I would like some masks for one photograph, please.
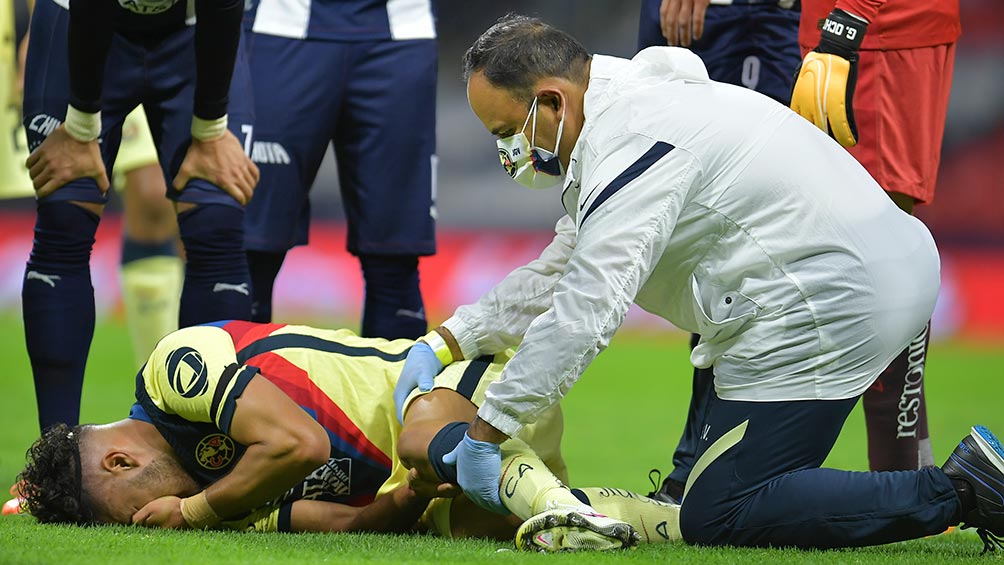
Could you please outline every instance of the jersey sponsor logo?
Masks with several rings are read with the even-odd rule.
[[[229,465],[234,458],[236,452],[234,443],[232,439],[223,433],[214,433],[204,437],[196,446],[196,459],[201,466],[210,470],[219,470]]]
[[[280,143],[267,141],[254,141],[252,147],[251,158],[255,163],[285,165],[291,162],[290,156],[286,150]]]
[[[328,498],[335,496],[345,496],[351,494],[351,476],[352,462],[351,458],[330,458],[327,463],[317,469],[305,478],[303,482],[295,487],[287,494],[286,499],[304,499],[308,500]]]
[[[185,398],[193,398],[205,393],[208,389],[208,370],[202,356],[195,349],[188,347],[181,347],[171,352],[167,358],[166,366],[170,386],[181,396]]]
[[[131,12],[142,15],[153,15],[165,12],[175,5],[180,0],[118,0],[119,5],[123,8]]]
[[[38,280],[43,282],[49,285],[55,289],[56,282],[62,278],[60,276],[40,273],[36,271],[29,271],[26,275],[26,280]]]
[[[45,114],[37,114],[31,118],[28,124],[28,130],[39,133],[43,136],[47,136],[53,132],[58,127],[62,124],[62,121],[52,116]]]

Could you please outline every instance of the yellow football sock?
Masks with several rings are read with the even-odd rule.
[[[679,523],[680,506],[657,501],[627,490],[612,488],[584,488],[575,490],[582,493],[588,501],[589,505],[600,513],[612,518],[626,522],[633,526],[642,537],[644,543],[658,543],[682,540]]]
[[[503,457],[501,482],[499,491],[500,499],[508,510],[524,521],[543,511],[557,507],[570,507],[586,512],[592,512],[591,508],[574,496],[568,488],[560,481],[525,443],[517,439],[511,439],[502,444]]]
[[[184,273],[184,268],[181,259],[177,257],[160,255],[131,261],[121,267],[122,294],[137,367],[146,362],[147,358],[161,338],[178,328],[179,303]]]

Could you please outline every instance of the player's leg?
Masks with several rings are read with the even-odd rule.
[[[22,305],[26,343],[34,378],[40,426],[43,430],[59,422],[75,425],[78,421],[84,371],[95,322],[94,299],[90,276],[89,261],[100,214],[107,197],[100,192],[94,179],[80,179],[71,182],[37,203],[37,213],[32,251],[26,267],[22,293]],[[40,2],[34,11],[26,69],[24,120],[30,150],[35,148],[63,121],[69,97],[66,36],[68,12],[52,2]],[[120,97],[124,92],[120,79],[128,75],[131,63],[114,41],[109,58],[100,142],[106,169],[110,169],[118,146],[122,119],[125,113]]]
[[[686,542],[707,545],[762,546],[816,548],[850,547],[888,543],[937,533],[958,522],[959,499],[949,478],[938,468],[890,473],[863,473],[820,468],[857,399],[778,402],[746,402],[721,400],[716,397],[708,410],[708,439],[702,439],[698,461],[689,479],[681,514],[681,531]]]
[[[308,195],[332,135],[337,109],[341,102],[341,81],[346,75],[344,59],[345,45],[337,42],[312,42],[255,33],[249,63],[254,87],[255,127],[251,157],[259,167],[260,179],[253,198],[247,207],[245,221],[245,243],[252,285],[252,321],[270,323],[272,316],[272,290],[287,251],[293,247],[307,243],[310,214]]]
[[[849,150],[905,212],[911,213],[914,203],[926,203],[933,199],[954,60],[954,45],[891,51],[862,51],[854,103],[860,143]],[[868,437],[870,466],[874,470],[914,469],[934,464],[928,431],[924,382],[929,331],[928,325],[889,366],[863,397]],[[895,79],[899,76],[914,76],[917,80],[906,86]],[[920,81],[926,85],[918,89],[916,81]]]
[[[419,281],[418,257],[435,253],[433,206],[435,154],[435,98],[438,55],[435,39],[356,43],[356,57],[335,139],[341,186],[349,225],[348,250],[360,258],[365,284],[365,294],[361,334],[365,336],[392,338],[418,338],[426,333],[427,325]]]
[[[251,310],[250,279],[243,244],[244,207],[218,187],[202,179],[192,179],[180,192],[169,186],[167,195],[177,202],[177,223],[186,254],[185,276],[180,305],[179,328],[222,319],[249,320]],[[153,50],[147,62],[151,93],[143,101],[165,177],[172,180],[182,164],[191,141],[190,129],[194,99],[195,67],[189,63],[194,59],[194,29],[188,28],[168,35]],[[230,89],[228,111],[228,127],[249,152],[253,134],[251,88],[243,44],[237,54]]]
[[[120,272],[123,302],[137,366],[142,365],[159,340],[178,327],[178,307],[183,277],[183,263],[178,255],[178,234],[173,205],[165,196],[166,186],[144,113],[141,106],[128,115],[123,126],[122,142],[116,160],[114,183],[123,192],[124,212],[122,252]]]
[[[518,520],[503,517],[458,501],[449,506],[450,518],[435,517],[431,520],[443,529],[443,524],[463,524],[474,518],[477,527],[465,526],[460,530],[448,529],[450,535],[509,535],[522,520],[516,542],[519,548],[544,550],[575,549],[613,549],[636,544],[637,535],[628,523],[602,515],[575,496],[554,474],[522,437],[539,444],[542,437],[554,445],[542,448],[563,467],[558,450],[561,433],[534,433],[532,429],[502,444],[502,477],[499,494],[504,505]],[[453,450],[462,439],[470,421],[475,417],[477,409],[475,402],[483,399],[485,389],[501,372],[502,363],[490,363],[486,358],[467,363],[465,368],[445,372],[437,378],[437,388],[429,393],[414,392],[405,404],[405,423],[398,442],[398,454],[405,466],[416,471],[420,480],[457,484],[456,470],[442,463],[443,456]],[[560,409],[556,408],[544,420],[560,429]],[[502,355],[496,360],[501,361],[509,357]]]

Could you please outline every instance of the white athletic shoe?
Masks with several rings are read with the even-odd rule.
[[[517,549],[545,552],[572,551],[602,551],[627,548],[634,546],[639,542],[640,536],[630,524],[595,513],[565,508],[548,510],[531,517],[522,524],[517,531],[515,541]]]

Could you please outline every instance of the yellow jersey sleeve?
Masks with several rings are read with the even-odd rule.
[[[214,326],[195,326],[176,331],[164,338],[157,346],[142,371],[144,389],[151,402],[165,414],[176,415],[188,421],[214,424],[228,435],[237,400],[252,377],[259,371],[255,368],[238,364],[232,339],[226,331]]]

